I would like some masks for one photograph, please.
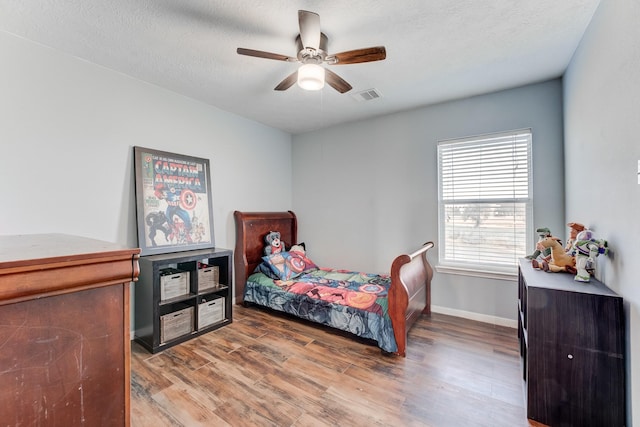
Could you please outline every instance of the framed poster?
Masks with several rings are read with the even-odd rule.
[[[134,146],[135,183],[137,215],[138,242],[142,255],[149,255],[215,247],[213,224],[212,201],[209,160],[200,158],[166,152]]]

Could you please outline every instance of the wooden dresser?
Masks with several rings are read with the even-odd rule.
[[[60,234],[0,236],[0,412],[3,425],[40,426],[128,426],[130,397],[130,319],[129,286],[139,275],[138,258],[139,250],[96,240]]]
[[[518,327],[525,385],[527,417],[551,426],[601,427],[621,427],[625,425],[625,331],[623,299],[593,277],[589,283],[576,282],[570,273],[550,273],[534,270],[529,260],[521,260],[519,268],[519,322]]]

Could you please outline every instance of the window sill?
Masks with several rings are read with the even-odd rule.
[[[458,267],[450,266],[436,265],[435,268],[438,273],[442,273],[459,275],[476,277],[509,281],[517,281],[517,273],[484,271],[476,269]]]

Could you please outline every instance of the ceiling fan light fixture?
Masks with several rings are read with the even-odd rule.
[[[325,79],[325,69],[319,65],[315,64],[304,64],[298,69],[297,78],[297,82],[298,86],[305,90],[313,91],[322,89],[324,87]]]
[[[299,31],[295,41],[297,52],[296,57],[253,49],[237,48],[237,53],[241,55],[290,62],[298,62],[302,64],[299,69],[290,74],[273,88],[277,91],[283,91],[288,89],[296,83],[304,90],[317,91],[323,88],[325,83],[342,94],[351,90],[352,86],[337,74],[332,71],[331,67],[323,68],[321,64],[331,66],[339,64],[356,64],[384,60],[386,56],[386,50],[384,46],[378,46],[345,51],[329,55],[327,48],[328,38],[320,29],[320,19],[317,13],[304,10],[298,10]]]

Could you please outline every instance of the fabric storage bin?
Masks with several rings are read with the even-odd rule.
[[[189,294],[189,272],[171,268],[168,268],[160,270],[160,295],[162,301]]]
[[[222,321],[225,319],[225,297],[219,296],[212,296],[208,301],[204,300],[198,307],[198,328],[200,329]]]
[[[194,307],[187,307],[187,308],[170,313],[160,317],[160,338],[161,344],[184,335],[189,334],[194,331]]]
[[[200,268],[198,268],[198,291],[201,291],[209,289],[218,287],[220,285],[219,280],[219,266],[214,266],[204,265]]]

